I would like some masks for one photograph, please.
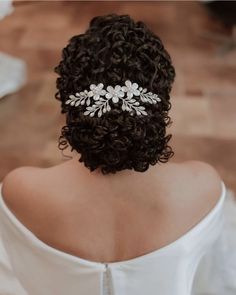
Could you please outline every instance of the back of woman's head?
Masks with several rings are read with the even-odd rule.
[[[54,70],[58,73],[57,84],[58,92],[55,97],[61,101],[62,113],[66,113],[66,124],[62,129],[58,144],[61,151],[71,145],[71,151],[75,150],[81,155],[79,161],[92,171],[100,167],[102,174],[113,173],[126,169],[131,169],[142,172],[146,171],[150,164],[154,165],[158,162],[165,163],[174,154],[168,143],[172,135],[166,135],[166,128],[171,122],[168,112],[171,106],[169,93],[175,76],[175,72],[170,57],[159,38],[149,30],[143,22],[136,22],[127,15],[112,15],[93,17],[87,31],[83,34],[72,37],[68,45],[63,49],[62,60]],[[161,101],[155,104],[143,103],[147,115],[131,115],[129,111],[121,109],[121,102],[117,103],[111,102],[111,110],[106,112],[101,117],[84,115],[86,105],[72,106],[66,103],[70,95],[89,89],[91,84],[103,83],[105,87],[109,86],[124,85],[127,80],[137,84],[160,97]]]

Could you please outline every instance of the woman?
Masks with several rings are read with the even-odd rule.
[[[13,170],[3,181],[0,211],[2,251],[0,294],[61,295],[135,295],[144,294],[189,295],[195,292],[192,287],[201,259],[218,243],[222,224],[222,211],[225,194],[225,186],[216,170],[206,163],[195,161],[176,163],[168,161],[174,154],[169,144],[170,137],[165,130],[172,123],[168,113],[171,106],[169,93],[175,76],[175,71],[170,58],[159,37],[155,35],[141,22],[135,22],[128,16],[109,15],[93,18],[88,29],[84,34],[73,37],[63,51],[62,60],[55,70],[59,74],[56,98],[61,102],[62,112],[66,114],[66,122],[59,140],[59,148],[63,150],[70,146],[73,156],[71,160],[49,168],[24,167]],[[205,287],[204,282],[199,279],[198,286]]]

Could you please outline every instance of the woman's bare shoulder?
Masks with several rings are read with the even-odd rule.
[[[8,196],[16,195],[15,194],[16,192],[20,192],[28,187],[27,183],[30,183],[32,178],[35,178],[35,172],[37,172],[42,168],[27,166],[22,166],[24,167],[19,167],[14,169],[7,174],[4,178],[2,182],[2,191],[4,196],[4,200]]]
[[[42,172],[42,168],[27,166],[14,169],[5,176],[2,182],[2,196],[4,201],[11,210],[17,215],[24,217],[24,216],[32,213],[33,211],[32,209],[36,207],[39,209],[37,205],[43,203],[39,199],[38,193],[40,189],[36,191],[35,183],[37,183],[37,179],[40,179],[40,175],[45,173]]]
[[[192,161],[187,161],[183,162],[183,167],[184,165],[191,174],[192,177],[193,175],[195,180],[203,181],[205,179],[207,180],[210,186],[211,186],[215,185],[216,187],[220,185],[221,181],[221,177],[218,171],[213,166],[206,162],[194,160],[190,160]]]
[[[186,176],[188,180],[185,187],[195,191],[197,196],[203,196],[206,202],[208,202],[210,206],[216,203],[219,199],[222,193],[222,181],[221,177],[219,173],[213,166],[206,162],[191,160],[193,161],[189,161],[183,162],[183,168],[187,176]]]
[[[45,188],[49,189],[50,188],[48,184],[52,181],[51,177],[57,173],[50,173],[51,169],[55,169],[60,165],[55,165],[47,168],[36,167],[34,166],[24,166],[16,168],[9,172],[4,178],[2,182],[2,188],[4,199],[10,199],[15,197],[16,193],[22,195],[22,198],[28,192],[32,193],[37,191],[39,195],[41,191],[45,193]]]

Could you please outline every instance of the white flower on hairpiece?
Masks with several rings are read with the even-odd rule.
[[[140,90],[139,92],[138,87],[139,87],[137,83],[133,83],[133,85],[130,80],[127,80],[125,83],[126,86],[124,86],[123,85],[122,90],[127,93],[127,97],[130,98],[134,97],[133,96],[133,95],[138,96],[140,94]]]
[[[122,87],[118,85],[117,85],[113,88],[112,86],[108,86],[107,89],[106,97],[107,99],[111,99],[112,98],[113,103],[116,103],[120,100],[118,99],[124,97],[124,91],[122,91]]]
[[[99,85],[91,84],[90,87],[90,91],[88,92],[88,96],[91,97],[93,97],[94,100],[99,100],[100,96],[104,96],[106,93],[107,92],[103,89],[104,85],[101,83],[97,84]]]

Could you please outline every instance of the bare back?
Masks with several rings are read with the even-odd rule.
[[[204,217],[214,206],[220,197],[221,191],[220,178],[216,171],[210,165],[200,162],[192,161],[179,164],[171,163],[153,166],[144,173],[128,171],[109,176],[104,176],[97,173],[92,173],[74,159],[65,163],[48,168],[42,168],[25,167],[17,169],[8,175],[4,181],[3,194],[5,200],[9,207],[23,224],[33,232],[41,240],[51,246],[63,251],[89,260],[110,262],[130,259],[158,249],[174,241],[190,229]]]

